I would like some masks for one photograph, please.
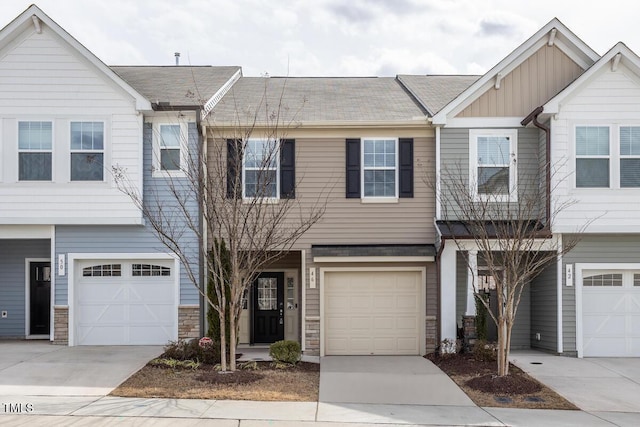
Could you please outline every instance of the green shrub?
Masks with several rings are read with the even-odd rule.
[[[295,365],[301,358],[301,349],[300,345],[297,341],[283,340],[282,341],[278,341],[270,345],[269,354],[276,364],[281,363]]]
[[[497,349],[495,343],[490,343],[485,340],[478,339],[475,344],[473,348],[473,352],[474,358],[478,361],[486,362],[493,361],[497,361]]]
[[[193,339],[189,340],[182,340],[172,341],[164,348],[164,352],[161,357],[165,359],[174,359],[180,361],[191,361],[208,364],[213,364],[220,363],[220,344],[214,341],[211,343],[200,347],[198,339]]]

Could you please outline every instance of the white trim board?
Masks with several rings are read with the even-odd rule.
[[[314,263],[390,263],[414,263],[435,262],[435,256],[320,256],[312,258]]]

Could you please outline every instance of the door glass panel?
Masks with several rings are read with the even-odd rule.
[[[269,310],[277,310],[277,278],[258,278],[257,289],[257,294],[258,309],[262,311]]]
[[[286,293],[287,297],[287,309],[291,310],[294,309],[295,300],[294,299],[294,280],[291,276],[286,279],[287,287]]]

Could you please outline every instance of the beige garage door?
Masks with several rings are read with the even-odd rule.
[[[326,355],[417,355],[421,353],[421,346],[422,290],[422,271],[341,271],[324,273],[324,349]]]

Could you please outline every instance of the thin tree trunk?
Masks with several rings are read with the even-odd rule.
[[[221,361],[220,365],[222,371],[227,371],[226,346],[226,311],[224,307],[225,306],[221,306],[219,311],[220,331],[220,341],[221,357]]]
[[[230,370],[235,372],[236,368],[236,313],[235,315],[236,310],[234,304],[235,301],[231,301],[230,310],[231,314],[230,317],[230,339],[229,343],[230,349],[230,356],[229,360],[230,364]]]

